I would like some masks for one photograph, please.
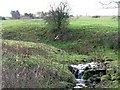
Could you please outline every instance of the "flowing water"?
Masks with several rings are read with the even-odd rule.
[[[74,65],[70,65],[73,69],[74,70],[73,74],[74,74],[76,78],[76,82],[77,82],[75,87],[73,88],[80,88],[87,87],[86,84],[86,80],[83,79],[83,75],[85,70],[87,69],[85,68],[93,69],[97,68],[102,64],[97,62],[92,62],[90,63],[82,64]]]

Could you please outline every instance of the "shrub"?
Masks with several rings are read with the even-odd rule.
[[[50,11],[49,9],[48,15],[46,19],[46,20],[48,23],[49,29],[53,31],[54,32],[64,30],[67,28],[69,15],[69,10],[70,10],[68,6],[68,3],[66,2],[59,2],[61,3],[57,6],[50,6]]]
[[[100,16],[99,16],[95,15],[97,16],[92,16],[92,18],[100,18]]]

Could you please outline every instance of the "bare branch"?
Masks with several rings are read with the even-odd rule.
[[[102,2],[97,2],[101,4],[104,9],[111,9],[120,8],[120,1],[110,1],[110,2],[106,4]],[[113,3],[117,5],[111,6],[110,6],[112,3],[113,5]]]

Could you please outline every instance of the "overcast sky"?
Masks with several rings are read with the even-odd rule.
[[[38,11],[48,11],[49,9],[49,5],[54,3],[58,3],[60,1],[66,1],[64,0],[0,0],[0,16],[11,16],[10,13],[11,10],[20,10],[18,11],[22,14],[27,13],[34,13]],[[106,4],[110,2],[108,1],[112,1],[110,0],[67,0],[67,1],[69,4],[71,8],[71,14],[76,15],[87,15],[85,14],[92,15],[117,15],[118,11],[117,9],[103,9],[101,4],[97,2],[99,2],[100,1]],[[117,1],[119,0],[114,0]]]

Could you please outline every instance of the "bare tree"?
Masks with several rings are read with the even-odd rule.
[[[66,29],[68,24],[70,23],[68,21],[70,8],[67,2],[60,2],[58,6],[53,5],[55,6],[50,5],[50,9],[48,13],[48,15],[46,21],[48,22],[49,28],[53,31],[60,31]]]
[[[99,2],[102,6],[104,9],[115,9],[115,8],[120,8],[120,1],[111,1],[110,2],[105,4],[105,3],[101,2],[101,1]],[[114,4],[113,6],[112,4]],[[112,6],[111,5],[112,5]]]

